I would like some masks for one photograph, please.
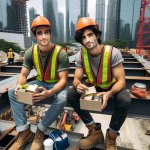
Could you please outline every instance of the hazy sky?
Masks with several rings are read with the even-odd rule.
[[[37,13],[38,14],[43,15],[43,0],[31,0],[27,1],[27,14],[28,22],[29,22],[29,8],[34,7],[36,9]],[[88,0],[88,12],[91,18],[95,19],[95,10],[96,0]],[[58,2],[58,11],[63,12],[64,14],[65,10],[65,0],[57,0]],[[30,30],[30,26],[29,23],[28,24],[28,30]]]

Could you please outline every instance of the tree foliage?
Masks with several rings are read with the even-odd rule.
[[[112,41],[104,41],[103,44],[110,45],[111,45],[117,48],[124,48],[128,47],[128,41],[120,39],[116,39]]]
[[[0,39],[0,50],[1,50],[5,52],[6,52],[10,49],[8,48],[12,48],[13,52],[20,53],[21,49],[22,50],[20,46],[16,43],[5,41],[4,39]]]

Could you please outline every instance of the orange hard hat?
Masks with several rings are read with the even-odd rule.
[[[85,27],[93,25],[93,26],[97,26],[96,22],[92,19],[88,17],[82,17],[84,18],[80,18],[76,25],[76,31],[77,31]]]
[[[34,27],[45,25],[50,27],[51,29],[51,24],[50,23],[45,17],[41,16],[38,16],[33,20],[31,28],[32,29],[36,28]]]

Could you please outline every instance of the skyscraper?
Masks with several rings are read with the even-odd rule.
[[[108,2],[105,6],[106,10],[105,8],[106,12],[105,10],[106,14],[104,15],[106,16],[105,21],[104,40],[106,40],[110,41],[115,39],[116,37],[116,32],[117,16],[117,0],[109,0],[106,2]]]
[[[60,37],[59,39],[60,36],[59,33],[60,35],[59,29],[60,31],[59,27],[58,16],[58,4],[56,0],[45,0],[43,1],[43,5],[44,17],[45,17],[51,22],[52,26],[52,41],[55,42],[60,41]]]
[[[67,39],[65,40],[69,41],[73,41],[74,39],[75,26],[77,22],[80,17],[81,8],[81,4],[79,0],[78,1],[72,0],[68,0],[70,1],[66,1],[66,32],[67,36],[66,34]]]
[[[58,17],[59,23],[60,34],[59,41],[64,42],[64,14],[62,13],[58,13]]]
[[[2,31],[4,32],[8,32],[8,29],[10,33],[11,32],[21,33],[25,35],[27,35],[27,25],[26,8],[26,1],[28,0],[0,0],[0,29],[4,30]]]
[[[80,17],[87,17],[88,16],[87,9],[88,4],[88,0],[80,0],[81,6],[81,10]]]
[[[135,48],[136,44],[137,31],[139,15],[140,13],[140,6],[141,0],[118,0],[119,13],[118,18],[118,23],[117,34],[117,38],[122,39],[123,39],[127,40],[129,44],[128,44],[130,48]]]
[[[97,24],[98,24],[100,29],[102,32],[102,40],[104,40],[104,36],[105,32],[104,31],[105,17],[105,1],[103,0],[96,0],[96,19],[95,20]]]
[[[29,8],[29,20],[30,28],[31,28],[32,22],[34,19],[35,18],[40,15],[38,14],[37,13],[37,12],[35,8],[34,7],[30,7],[32,8]],[[32,32],[31,34],[31,29],[30,31],[30,36],[32,40],[32,42],[36,43],[35,37],[34,39]]]

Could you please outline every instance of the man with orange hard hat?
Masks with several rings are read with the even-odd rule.
[[[116,139],[119,135],[119,131],[126,118],[128,108],[130,104],[131,99],[129,93],[125,90],[125,84],[126,86],[124,69],[122,64],[123,60],[122,56],[119,50],[111,46],[101,44],[101,32],[98,27],[98,26],[92,18],[84,17],[79,19],[76,26],[75,36],[75,40],[83,45],[83,47],[76,56],[76,68],[74,76],[73,87],[68,90],[68,96],[67,100],[69,101],[71,105],[78,114],[88,129],[89,133],[86,137],[80,140],[80,149],[89,149],[93,147],[98,143],[104,143],[104,137],[103,133],[101,129],[101,123],[95,123],[94,120],[88,110],[84,110],[80,109],[80,98],[83,93],[91,86],[95,86],[98,93],[97,94],[98,97],[102,97],[102,106],[99,110],[103,111],[109,102],[113,100],[115,105],[109,126],[106,132],[106,138],[105,140],[106,150],[117,150]],[[82,81],[84,73],[87,78],[86,82]]]
[[[65,50],[60,46],[53,44],[51,41],[52,33],[51,35],[52,26],[50,22],[46,18],[42,16],[38,16],[33,20],[31,30],[34,36],[37,41],[37,45],[35,45],[30,48],[25,52],[24,57],[23,67],[17,81],[17,85],[16,88],[10,89],[8,92],[9,97],[13,115],[17,127],[16,128],[19,133],[15,142],[10,148],[10,150],[20,150],[24,148],[28,142],[33,141],[31,147],[32,150],[43,150],[44,133],[51,124],[57,119],[58,115],[62,112],[67,100],[67,85],[66,87],[67,82],[69,65],[69,61],[68,56]],[[51,103],[51,107],[49,107],[41,121],[39,123],[35,135],[31,132],[29,124],[27,122],[25,109],[25,105],[23,103],[16,101],[17,91],[27,82],[27,78],[29,74],[34,67],[37,73],[37,79],[28,83],[30,84],[34,84],[38,85],[38,93],[33,94],[33,103]]]

